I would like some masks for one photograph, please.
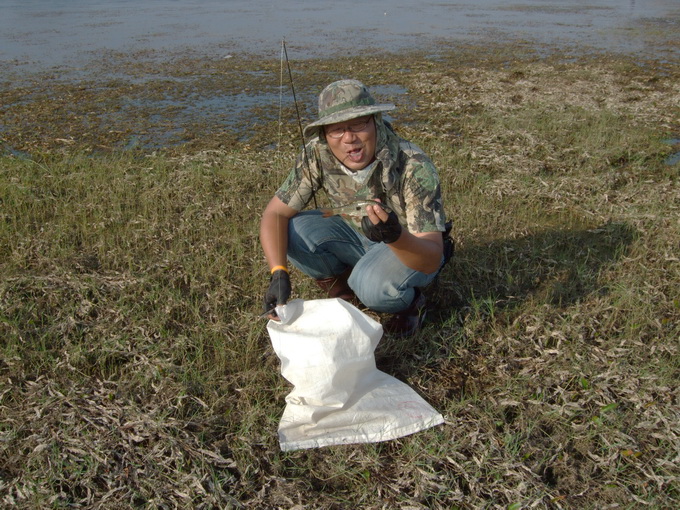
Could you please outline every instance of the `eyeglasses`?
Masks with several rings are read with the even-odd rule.
[[[333,128],[325,131],[326,136],[335,139],[339,139],[343,137],[346,131],[349,131],[353,133],[359,133],[365,131],[372,119],[372,116],[362,120],[360,120],[351,124],[344,128],[340,127]]]

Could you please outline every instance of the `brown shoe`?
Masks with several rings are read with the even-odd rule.
[[[409,307],[402,311],[393,315],[384,325],[383,328],[386,333],[394,337],[401,337],[410,336],[418,332],[421,327],[426,315],[426,298],[418,288],[416,288],[416,294],[412,303]]]
[[[342,273],[338,275],[326,278],[315,280],[318,286],[327,293],[328,297],[333,298],[340,298],[350,302],[356,300],[355,292],[348,286],[348,280],[353,268],[349,268]]]

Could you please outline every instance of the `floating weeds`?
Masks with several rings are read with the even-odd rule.
[[[3,106],[3,141],[14,150],[27,153],[66,149],[58,140],[68,138],[71,151],[126,149],[135,136],[134,150],[155,150],[165,147],[192,151],[231,146],[239,142],[262,148],[278,138],[280,119],[285,140],[296,146],[300,143],[294,138],[295,116],[289,89],[280,90],[279,61],[238,56],[228,59],[174,59],[167,61],[140,55],[137,60],[115,66],[116,77],[112,79],[108,61],[71,82],[48,74],[25,78],[16,84],[9,78],[0,90],[0,102]],[[665,64],[649,63],[641,78],[618,71],[634,63],[591,58],[569,64],[559,55],[523,63],[510,46],[491,51],[481,60],[477,48],[441,49],[436,60],[417,54],[409,56],[387,54],[364,58],[293,61],[303,122],[316,116],[316,94],[330,81],[351,73],[373,87],[378,98],[398,104],[392,119],[399,127],[459,143],[464,119],[492,108],[520,109],[533,103],[538,111],[558,96],[566,99],[562,104],[598,110],[605,103],[610,112],[630,111],[639,123],[661,111],[661,122],[673,122],[672,83],[678,80],[677,69]],[[476,157],[500,157],[497,146],[485,142]],[[542,159],[547,170],[554,165],[553,156]],[[484,103],[475,95],[485,94]]]

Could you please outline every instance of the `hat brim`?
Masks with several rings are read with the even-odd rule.
[[[355,107],[329,115],[309,124],[304,128],[303,133],[305,138],[316,132],[322,127],[328,125],[346,121],[365,116],[377,113],[391,111],[397,107],[393,104],[375,104],[373,105],[359,106]]]

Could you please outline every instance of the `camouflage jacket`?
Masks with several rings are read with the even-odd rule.
[[[375,115],[377,131],[376,152],[377,166],[366,182],[361,184],[344,172],[324,138],[316,135],[307,141],[306,150],[309,165],[305,161],[304,151],[299,155],[294,168],[276,193],[278,198],[293,209],[301,211],[309,204],[314,193],[323,188],[332,207],[344,205],[358,200],[379,199],[391,207],[397,215],[402,226],[412,233],[444,231],[446,222],[441,195],[439,176],[432,162],[419,147],[399,137],[388,122],[383,121],[380,114]],[[361,232],[360,221],[349,220],[351,225]]]

